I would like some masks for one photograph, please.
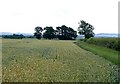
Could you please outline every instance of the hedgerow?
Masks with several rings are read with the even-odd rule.
[[[118,50],[119,52],[120,48],[120,38],[91,38],[86,41],[88,43],[97,45],[102,46],[116,50]]]

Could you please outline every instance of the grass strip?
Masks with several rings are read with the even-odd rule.
[[[93,53],[97,55],[101,56],[115,64],[118,65],[120,64],[120,61],[118,61],[118,54],[119,52],[105,47],[99,46],[92,44],[87,43],[82,41],[77,41],[76,44],[80,47]]]

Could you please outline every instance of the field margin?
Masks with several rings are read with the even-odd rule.
[[[105,47],[92,44],[87,43],[83,41],[77,40],[79,41],[75,42],[75,44],[84,49],[93,53],[94,54],[98,55],[105,58],[106,59],[110,61],[114,64],[119,65],[120,63],[118,60],[118,56],[120,53],[120,52],[110,49]]]

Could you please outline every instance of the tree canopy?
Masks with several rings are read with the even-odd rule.
[[[68,27],[64,25],[60,26],[62,27],[56,27],[57,31],[57,37],[62,40],[71,40],[76,38],[77,36],[77,32],[75,31],[70,27]]]
[[[43,31],[42,27],[38,27],[40,26],[36,27],[35,26],[35,31],[34,35],[37,39],[41,39],[42,35],[42,31]]]
[[[48,28],[48,26],[43,29],[42,30],[42,27],[36,27],[35,30],[34,36],[36,36],[36,38],[41,39],[42,35],[42,31],[44,30],[45,32],[43,34],[43,38],[48,39],[54,39],[67,40],[72,40],[76,38],[77,36],[77,31],[76,31],[70,27],[68,27],[64,25],[60,26],[62,27],[57,26],[59,27],[56,27],[56,30],[52,28],[54,27],[50,26]]]
[[[43,38],[47,39],[51,39],[56,38],[56,34],[54,29],[52,28],[54,27],[49,26],[51,27],[46,27],[44,28],[45,32],[43,34]]]
[[[20,34],[15,34],[11,35],[2,35],[3,38],[16,39],[22,39],[26,37],[22,34],[18,35]]]
[[[78,31],[79,34],[85,35],[85,39],[87,39],[91,37],[94,37],[94,31],[93,33],[94,27],[90,24],[88,23],[83,20],[81,20],[79,24]]]

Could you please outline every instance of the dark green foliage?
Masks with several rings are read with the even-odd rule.
[[[56,31],[52,28],[54,27],[46,27],[44,28],[45,32],[43,34],[43,38],[47,39],[51,39],[56,38]]]
[[[94,33],[93,32],[94,28],[91,24],[84,22],[86,21],[81,20],[79,24],[78,30],[79,32],[77,33],[85,35],[85,39],[89,39],[90,37],[94,37]]]
[[[39,26],[35,28],[35,32],[34,35],[37,39],[41,39],[42,35],[42,31],[43,31],[42,27],[39,27]]]
[[[119,50],[120,52],[120,38],[91,38],[86,41],[88,43],[97,45],[102,46],[116,50]]]
[[[1,36],[4,38],[15,39],[20,39],[25,38],[25,36],[21,34],[20,35],[16,34],[12,34],[14,35],[5,35]]]
[[[77,32],[70,27],[68,27],[64,25],[60,26],[62,27],[56,27],[57,31],[56,33],[58,38],[58,39],[63,40],[72,40],[76,38],[77,36]]]
[[[56,30],[52,29],[54,28],[50,26],[51,27],[46,27],[44,28],[45,32],[43,34],[43,38],[48,39],[54,39],[67,40],[75,40],[77,36],[77,31],[74,30],[70,27],[68,27],[64,25],[60,26],[62,27],[56,27]],[[41,39],[43,29],[40,27],[36,27],[35,29],[36,33],[35,31],[34,36],[36,36],[36,38]]]
[[[34,35],[37,39],[41,39],[41,35],[43,34],[40,33],[34,33]]]
[[[26,38],[34,38],[34,36],[26,36]]]

